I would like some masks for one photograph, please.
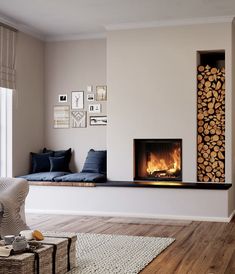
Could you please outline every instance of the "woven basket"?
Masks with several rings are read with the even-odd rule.
[[[68,240],[63,238],[54,238],[44,237],[46,238],[42,241],[44,245],[50,245],[53,249],[53,273],[58,274],[65,274],[68,270],[67,261],[68,263],[68,254],[67,252]]]
[[[43,247],[35,251],[36,254],[34,255],[38,254],[38,262],[36,257],[36,261],[35,274],[52,274],[53,272],[53,247],[49,245],[43,245]],[[38,268],[38,272],[37,270]]]
[[[47,241],[48,238],[57,238],[66,239],[68,240],[67,253],[68,254],[67,259],[68,260],[67,265],[67,271],[68,271],[76,267],[77,267],[76,247],[77,241],[77,235],[74,233],[56,232],[45,232],[43,233],[46,238],[47,239],[42,242]]]
[[[25,253],[23,254],[10,256],[8,257],[0,257],[0,274],[28,274],[35,273],[35,258],[34,254]]]
[[[18,255],[14,255],[7,257],[0,257],[0,274],[51,274],[52,272],[52,260],[53,248],[50,246],[43,246],[35,252],[37,254],[29,253],[23,253]]]

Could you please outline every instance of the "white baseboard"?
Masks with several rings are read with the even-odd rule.
[[[227,222],[230,222],[234,216],[235,214],[235,209],[234,209],[228,218],[230,220]]]
[[[30,209],[26,209],[26,213],[40,214],[44,214],[65,215],[76,215],[91,216],[112,217],[121,217],[142,218],[146,218],[161,219],[182,220],[200,221],[221,222],[230,222],[233,217],[235,213],[235,209],[229,217],[222,217],[200,216],[192,216],[170,215],[164,215],[142,214],[131,213],[119,212],[110,212],[88,211],[80,211],[50,210]]]

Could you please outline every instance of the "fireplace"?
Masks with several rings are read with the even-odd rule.
[[[134,172],[134,180],[139,180],[162,181],[182,181],[182,139],[134,139],[134,165],[135,163]]]

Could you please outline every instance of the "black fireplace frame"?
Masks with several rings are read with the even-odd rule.
[[[133,142],[133,152],[134,162],[133,160],[134,165],[133,169],[134,173],[134,181],[140,180],[143,181],[180,181],[181,183],[183,176],[183,158],[182,156],[183,152],[183,148],[182,139],[171,138],[161,139],[156,138],[154,139],[134,139]],[[159,178],[154,178],[148,177],[150,178],[145,177],[137,176],[136,168],[138,165],[138,160],[136,156],[136,152],[137,144],[141,142],[145,142],[144,143],[150,142],[149,143],[157,142],[161,143],[178,142],[180,143],[181,151],[180,150],[181,156],[180,154],[181,160],[181,175],[176,178],[172,179],[173,178],[163,178],[157,179]]]

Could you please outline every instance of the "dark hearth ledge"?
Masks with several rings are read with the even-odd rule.
[[[173,182],[166,181],[162,182],[158,181],[129,181],[107,181],[109,182],[96,184],[96,186],[111,187],[134,187],[155,188],[164,188],[185,189],[204,189],[202,190],[208,189],[221,190],[225,190],[229,189],[232,185],[233,184],[225,183],[206,183],[176,182],[171,181]]]
[[[56,186],[79,187],[123,187],[146,188],[163,188],[186,189],[191,189],[214,190],[226,190],[228,189],[233,185],[229,183],[204,183],[182,182],[175,182],[163,181],[165,182],[153,181],[108,181],[104,183],[82,182],[51,182],[43,181],[45,182],[33,181],[29,181],[30,186],[31,185],[42,186]]]

